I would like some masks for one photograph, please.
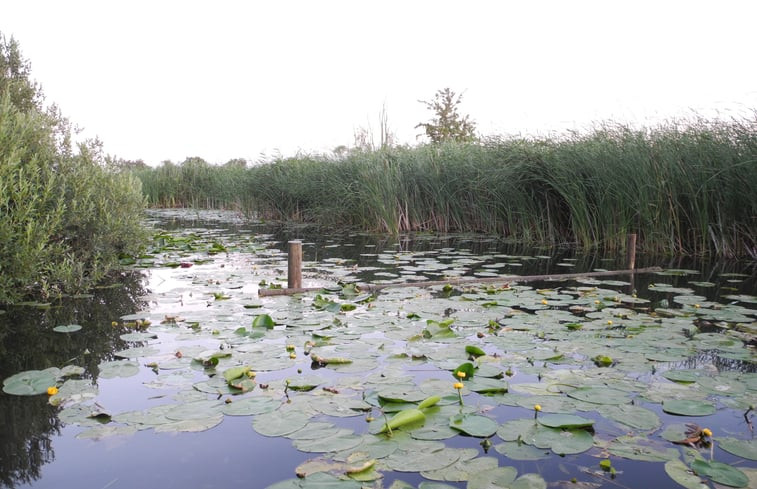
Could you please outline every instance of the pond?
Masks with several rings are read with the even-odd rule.
[[[518,283],[516,276],[624,269],[623,259],[575,255],[571,249],[521,250],[489,237],[419,235],[397,239],[358,233],[335,234],[296,226],[276,230],[224,212],[150,211],[147,220],[157,230],[150,250],[136,260],[123,260],[126,270],[118,283],[58,303],[17,305],[0,312],[0,487],[183,488],[536,488],[757,487],[757,448],[752,425],[757,394],[757,265],[753,262],[704,262],[637,257],[637,266],[661,266],[657,273]],[[259,290],[286,286],[286,243],[294,238],[304,241],[303,285],[324,290],[292,296],[259,296]],[[423,286],[425,282],[463,278],[504,278],[496,283]],[[404,284],[371,294],[355,284]]]

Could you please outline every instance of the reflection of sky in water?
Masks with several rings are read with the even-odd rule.
[[[243,243],[254,242],[255,251],[240,245],[241,253],[218,253],[211,261],[186,268],[153,268],[146,273],[147,307],[137,315],[150,318],[159,337],[146,343],[160,351],[156,356],[135,359],[142,367],[136,377],[99,379],[98,403],[111,414],[179,402],[172,398],[178,389],[146,387],[153,382],[171,375],[171,370],[159,370],[159,376],[143,364],[166,361],[178,351],[214,350],[234,341],[230,326],[249,328],[254,315],[266,313],[293,324],[319,323],[327,315],[312,308],[312,294],[297,300],[285,297],[259,298],[260,281],[286,284],[286,257],[281,253],[289,236],[269,236],[257,242],[249,230],[235,238],[235,230],[214,229],[212,235]],[[87,428],[68,426],[52,441],[56,459],[42,467],[42,477],[29,487],[122,487],[199,488],[262,487],[294,476],[294,468],[302,462],[320,455],[295,451],[289,438],[265,438],[254,431],[251,416],[226,416],[219,426],[202,433],[164,434],[148,429],[131,436],[106,438],[99,441],[74,439],[75,435]],[[596,257],[532,256],[498,248],[491,239],[456,238],[447,240],[423,236],[414,252],[411,243],[389,239],[384,242],[373,242],[364,235],[353,235],[350,247],[339,246],[339,240],[324,237],[306,242],[303,280],[306,287],[332,285],[337,281],[410,281],[464,275],[555,273],[612,267],[613,262]],[[492,449],[487,455],[498,458],[500,465],[514,465],[520,473],[540,472],[548,482],[579,476],[579,480],[598,482],[595,476],[581,474],[597,469],[597,458],[590,454],[532,462],[510,461]],[[612,459],[624,487],[637,488],[673,484],[664,472],[663,464],[628,461],[616,457]],[[667,423],[708,422],[724,433],[742,433],[745,427],[739,411],[726,409],[704,419],[676,417],[663,413],[659,404],[642,403]],[[727,293],[754,294],[754,273],[743,283],[718,278],[723,269],[710,273],[706,271],[693,278],[714,283],[713,287],[696,287],[696,293],[711,301]],[[491,398],[470,393],[465,402],[499,421],[527,417],[533,412],[521,406],[503,406]],[[688,277],[648,276],[635,278],[640,297],[656,301],[665,299],[678,308],[673,295],[648,290],[648,283],[667,283],[680,287],[688,286]],[[387,289],[383,296],[405,302],[404,313],[423,309],[437,296],[430,291]],[[360,335],[361,341],[386,342],[379,365],[392,366],[391,354],[407,351],[405,340],[378,330]],[[453,383],[452,376],[429,363],[420,363],[404,369],[418,384],[431,378]],[[618,282],[580,281],[565,283],[528,284],[535,287],[598,287],[626,292],[629,285],[622,276]],[[346,373],[327,368],[312,370],[298,343],[298,364],[306,373],[333,379],[364,376],[368,373]],[[366,425],[363,414],[349,418],[315,417],[364,433]],[[598,420],[597,433],[621,436],[625,429],[591,412],[580,413]],[[258,382],[271,382],[298,375],[294,366],[270,372],[259,372]],[[449,447],[474,448],[483,456],[479,438],[458,436],[445,442]],[[415,473],[400,473],[386,472],[384,488],[397,478],[417,485],[426,479]],[[281,325],[261,345],[281,349],[288,335]],[[461,325],[476,321],[475,312],[465,311],[462,302],[453,304]],[[676,365],[679,369],[709,367],[718,359],[704,358]],[[517,371],[510,383],[539,382],[534,373]],[[168,315],[181,317],[180,325],[160,324]],[[725,462],[742,460],[718,450],[717,459]],[[206,256],[200,252],[171,258],[183,261]],[[193,371],[196,381],[208,378],[200,367]],[[575,364],[551,364],[553,370],[574,368]],[[340,316],[347,324],[359,318],[358,314]],[[205,335],[186,327],[194,321]],[[214,328],[224,332],[217,336],[207,334]],[[449,483],[453,487],[464,488],[466,483]],[[206,230],[197,226],[193,231],[202,235]],[[467,249],[454,248],[451,243],[459,243]],[[243,309],[240,304],[260,306]]]

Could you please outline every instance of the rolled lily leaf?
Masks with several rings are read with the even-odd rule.
[[[406,409],[397,413],[385,423],[383,428],[378,433],[383,433],[392,430],[414,423],[421,423],[425,421],[425,414],[420,409],[416,409]]]

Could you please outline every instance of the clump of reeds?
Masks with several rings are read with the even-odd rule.
[[[611,123],[599,125],[587,133],[572,133],[550,138],[490,138],[480,142],[358,149],[337,155],[314,155],[280,158],[233,173],[236,169],[195,164],[163,165],[141,180],[153,205],[241,206],[248,214],[270,220],[296,220],[394,233],[412,231],[473,232],[495,234],[512,241],[546,244],[568,243],[611,251],[623,248],[628,233],[638,233],[640,246],[649,252],[733,255],[757,254],[757,191],[757,123],[754,119],[725,121],[697,119],[638,129]]]

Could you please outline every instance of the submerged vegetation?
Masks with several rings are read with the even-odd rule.
[[[0,304],[13,302],[32,296],[52,296],[83,291],[100,281],[119,264],[119,255],[135,253],[144,240],[141,221],[144,204],[139,181],[130,174],[113,172],[97,141],[88,141],[76,144],[72,140],[74,133],[69,122],[55,107],[44,108],[42,91],[29,77],[29,63],[22,58],[17,42],[0,35]]]
[[[239,166],[210,167],[188,162],[138,172],[152,205],[242,207],[248,215],[270,220],[295,220],[393,233],[412,231],[479,232],[499,235],[506,240],[543,244],[573,243],[581,247],[611,251],[623,248],[627,233],[638,233],[641,250],[656,253],[713,254],[723,256],[757,255],[757,192],[757,118],[744,120],[672,122],[655,128],[637,129],[608,123],[586,134],[573,133],[553,138],[494,138],[478,142],[452,142],[411,147],[384,147],[374,150],[355,150],[333,155],[316,155],[277,159],[241,170]],[[194,194],[186,195],[182,182],[193,181]]]

